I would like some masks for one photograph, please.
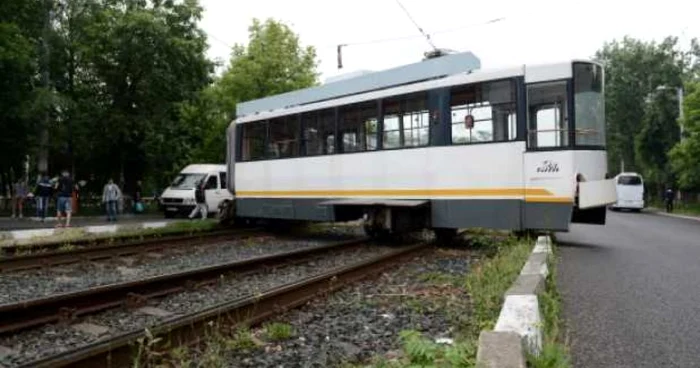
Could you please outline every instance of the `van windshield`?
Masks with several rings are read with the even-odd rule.
[[[638,176],[620,176],[618,179],[618,184],[621,185],[627,185],[634,186],[641,185],[642,181],[640,177]]]
[[[171,189],[180,190],[187,190],[195,188],[196,184],[206,176],[205,174],[183,173],[185,174],[179,174],[171,184]]]

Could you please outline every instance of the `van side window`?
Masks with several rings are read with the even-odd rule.
[[[206,190],[213,189],[218,189],[217,184],[217,176],[209,176],[209,177],[206,184],[204,189]]]
[[[220,172],[219,175],[220,180],[221,188],[225,188],[227,187],[226,176],[226,172]]]

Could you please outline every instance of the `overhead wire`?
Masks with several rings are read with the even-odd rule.
[[[346,42],[341,44],[348,46],[365,45],[392,42],[425,37],[421,34],[421,35],[412,34],[414,35],[409,35],[386,38],[369,40],[364,41]],[[484,22],[471,24],[462,26],[439,30],[431,33],[428,35],[436,35],[450,33],[455,32],[474,27],[498,22],[507,19],[503,17],[495,18]],[[337,47],[337,43],[332,45],[325,45],[319,48],[324,49],[329,48],[333,48]]]

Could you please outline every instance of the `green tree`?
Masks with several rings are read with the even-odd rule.
[[[303,47],[298,36],[286,24],[270,19],[264,22],[254,19],[249,29],[249,41],[247,45],[234,45],[230,62],[227,69],[211,88],[205,91],[191,104],[182,108],[194,125],[197,119],[208,122],[203,128],[202,143],[195,157],[201,161],[221,162],[225,160],[226,129],[236,115],[236,103],[314,86],[318,83],[317,60],[315,49],[311,47]]]
[[[669,154],[672,167],[674,172],[677,176],[680,189],[700,191],[700,81],[696,81],[686,84],[686,96],[683,107],[684,117],[683,125],[685,130],[683,140],[673,148]]]
[[[39,97],[33,85],[37,69],[38,42],[41,34],[42,2],[33,0],[25,1],[3,1],[0,5],[0,76],[0,128],[0,183],[5,184],[22,174],[26,155],[31,154],[31,146],[36,135],[33,129],[35,107],[39,105]],[[0,185],[0,194],[4,193],[5,185]],[[14,178],[9,174],[14,173]]]
[[[646,105],[641,123],[641,129],[635,137],[635,149],[637,162],[639,166],[651,193],[657,193],[660,197],[665,186],[673,185],[674,180],[668,157],[665,153],[669,151],[679,141],[679,127],[677,123],[678,113],[678,104],[674,90],[662,90],[649,96],[649,101]]]
[[[635,142],[650,142],[654,137],[639,137],[640,132],[642,132],[646,100],[650,94],[654,92],[658,86],[681,86],[684,74],[688,69],[688,54],[678,50],[677,39],[670,36],[660,43],[642,41],[627,37],[620,41],[615,40],[604,45],[596,54],[596,58],[604,62],[606,70],[606,111],[608,155],[610,171],[615,172],[620,166],[620,162],[624,160],[625,170],[643,170],[642,164],[652,161],[639,159],[637,153],[646,155],[657,152],[641,152],[635,149]],[[658,129],[647,128],[643,134],[656,134]],[[644,151],[651,146],[641,144],[640,149]],[[662,123],[670,126],[674,122],[670,121]]]
[[[235,113],[235,104],[241,101],[246,101],[317,85],[317,62],[315,49],[310,46],[303,48],[300,43],[299,38],[286,24],[270,19],[262,23],[255,18],[249,29],[249,41],[247,46],[239,45],[234,46],[229,67],[219,82],[220,90],[219,95],[231,113]]]
[[[122,0],[109,2],[94,15],[94,19],[86,30],[86,58],[101,86],[99,93],[104,108],[90,118],[94,124],[92,137],[104,137],[92,148],[99,153],[104,175],[117,174],[128,183],[143,177],[148,177],[153,184],[159,186],[168,180],[166,175],[176,169],[180,159],[192,146],[197,134],[180,120],[180,105],[196,97],[199,91],[211,82],[212,63],[205,58],[206,36],[196,23],[201,19],[202,11],[196,0],[186,0],[181,2],[159,1]],[[101,167],[96,161],[89,165],[93,168]]]

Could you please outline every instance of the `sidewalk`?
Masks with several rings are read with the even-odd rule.
[[[0,231],[20,230],[29,229],[53,229],[57,226],[56,217],[47,217],[44,223],[40,218],[34,217],[15,218],[7,217],[0,217]],[[76,216],[71,218],[71,227],[80,227],[96,225],[113,225],[114,223],[107,222],[105,216]],[[127,224],[136,222],[153,221],[164,221],[163,215],[157,214],[135,215],[133,214],[123,214],[118,217],[117,224]]]
[[[700,216],[689,215],[685,215],[673,213],[668,213],[664,212],[664,210],[656,208],[651,207],[647,209],[647,212],[663,216],[676,218],[687,219],[691,220],[700,221]]]

